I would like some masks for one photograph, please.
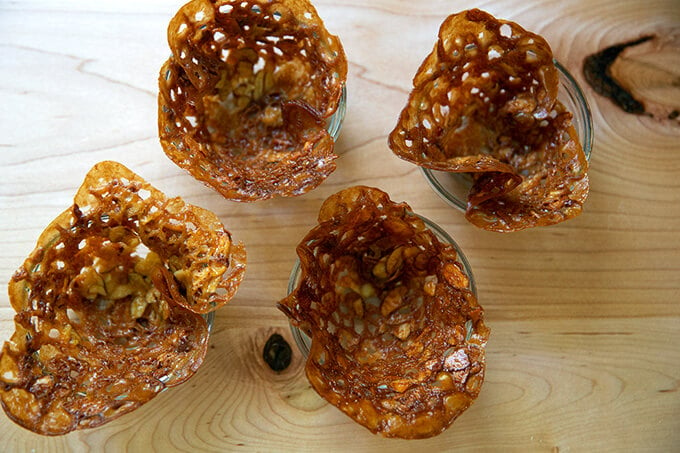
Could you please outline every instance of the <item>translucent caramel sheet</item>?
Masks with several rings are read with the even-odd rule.
[[[205,355],[208,341],[208,326],[200,314],[222,305],[232,297],[243,275],[245,266],[243,246],[232,244],[229,234],[213,214],[177,199],[169,199],[126,168],[114,162],[101,162],[90,171],[74,199],[74,205],[56,218],[41,235],[35,249],[12,278],[9,285],[10,302],[16,313],[14,335],[4,344],[0,358],[0,402],[11,420],[39,434],[58,435],[78,429],[98,426],[135,409],[167,387],[182,383],[196,372]]]
[[[440,242],[405,203],[393,203],[383,191],[358,185],[331,196],[322,206],[318,223],[301,242],[297,249],[301,264],[301,278],[298,288],[278,305],[302,331],[311,337],[312,343],[305,370],[310,383],[319,394],[369,430],[387,437],[420,438],[433,436],[443,431],[472,403],[480,391],[484,374],[484,349],[489,333],[483,322],[483,312],[472,292],[468,290],[468,280],[452,246]]]
[[[587,162],[571,120],[572,116],[557,99],[558,76],[550,47],[544,39],[512,22],[499,20],[480,10],[473,9],[449,16],[441,26],[437,43],[414,76],[414,87],[389,140],[391,150],[400,157],[421,166],[441,171],[471,173],[475,182],[468,197],[467,217],[473,224],[489,230],[507,232],[560,222],[579,214],[588,192]]]
[[[326,30],[314,7],[305,0],[259,1],[223,1],[193,0],[182,7],[169,24],[167,37],[173,54],[161,70],[159,81],[159,133],[164,152],[178,165],[228,198],[239,201],[253,201],[279,196],[300,195],[318,186],[335,168],[334,142],[326,130],[326,120],[337,110],[347,72],[347,64],[341,42]]]

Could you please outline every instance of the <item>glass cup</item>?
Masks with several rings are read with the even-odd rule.
[[[590,160],[593,138],[593,132],[592,117],[588,103],[579,85],[570,73],[559,62],[554,61],[559,77],[559,83],[558,98],[573,115],[572,121],[581,142],[587,160]],[[457,173],[441,171],[420,167],[421,171],[431,188],[448,204],[463,211],[467,210],[467,196],[472,186],[472,176],[468,173]]]
[[[462,250],[446,231],[430,220],[422,216],[418,215],[441,242],[451,244],[456,251],[458,260],[462,265],[463,271],[469,280],[468,288],[477,297],[476,285],[470,264]],[[291,323],[289,323],[293,338],[304,357],[308,356],[311,346],[311,338],[306,334]],[[299,259],[297,259],[291,272],[287,288],[288,294],[292,293],[299,284],[301,275],[301,267]],[[465,326],[469,329],[472,326]]]

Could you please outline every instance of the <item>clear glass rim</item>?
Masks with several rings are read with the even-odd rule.
[[[477,298],[477,291],[475,279],[469,262],[465,254],[453,238],[441,227],[424,216],[413,213],[422,220],[431,231],[437,236],[440,241],[451,244],[456,251],[457,257],[463,268],[464,273],[468,276],[469,280],[468,288]],[[311,339],[303,332],[289,321],[289,326],[293,337],[299,349],[306,358],[309,354],[311,346]],[[287,289],[287,294],[291,294],[296,288],[299,282],[301,263],[297,257],[290,274]]]
[[[339,99],[336,111],[331,115],[327,121],[326,130],[333,139],[335,143],[338,139],[346,113],[347,92],[345,83],[342,86],[341,95]]]
[[[579,84],[570,72],[555,59],[554,63],[559,72],[569,83],[561,86],[566,88],[566,94],[568,94],[573,103],[578,108],[579,118],[583,119],[584,125],[583,130],[579,131],[584,135],[580,139],[583,150],[587,161],[590,161],[593,141],[593,124],[592,113],[588,102]],[[576,112],[572,112],[574,115]]]
[[[211,310],[211,312],[201,315],[206,321],[208,327],[208,331],[210,334],[214,323],[215,316],[215,312]]]
[[[591,110],[586,98],[580,86],[570,72],[556,60],[553,61],[563,82],[566,83],[560,83],[560,92],[567,96],[576,107],[577,111],[571,113],[582,121],[582,127],[577,129],[583,150],[587,161],[590,161],[593,141],[593,122]],[[462,211],[467,211],[467,201],[459,198],[446,189],[437,176],[437,171],[420,166],[420,170],[427,182],[434,192],[450,205]],[[447,173],[447,175],[456,177],[461,179],[466,178],[471,181],[471,176],[466,173]]]

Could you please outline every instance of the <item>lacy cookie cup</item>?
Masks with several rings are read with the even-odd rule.
[[[425,217],[417,214],[413,214],[418,216],[435,235],[439,241],[452,245],[457,254],[458,260],[462,265],[465,275],[469,278],[468,288],[477,298],[477,292],[476,285],[471,267],[467,258],[462,250],[447,232],[438,225]],[[305,358],[309,355],[311,344],[311,338],[301,330],[289,322],[291,331],[299,350]],[[292,269],[289,279],[287,290],[287,294],[291,294],[299,284],[301,275],[301,267],[300,260],[297,259]],[[471,321],[466,324],[467,335],[471,335]]]
[[[587,161],[590,161],[593,138],[593,128],[591,111],[582,90],[572,75],[558,62],[554,60],[559,76],[559,83],[558,98],[573,115],[572,121],[578,135]],[[419,167],[426,180],[435,193],[451,206],[465,212],[467,208],[467,197],[472,185],[472,176],[468,173],[459,173],[440,171]]]

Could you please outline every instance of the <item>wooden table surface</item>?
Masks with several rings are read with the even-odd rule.
[[[349,62],[347,115],[338,144],[338,170],[319,188],[301,197],[246,204],[228,202],[175,166],[163,154],[156,135],[156,74],[169,52],[164,33],[169,20],[183,2],[179,0],[132,2],[1,0],[0,5],[0,170],[0,286],[4,286],[32,249],[41,230],[68,205],[87,170],[98,161],[119,160],[167,194],[214,211],[248,250],[248,275],[232,303],[218,311],[207,357],[199,372],[187,383],[165,392],[136,411],[99,428],[53,438],[37,436],[0,415],[0,451],[388,451],[392,452],[470,450],[495,451],[679,451],[680,435],[680,126],[623,112],[586,85],[580,69],[585,56],[604,47],[651,33],[679,33],[680,5],[677,1],[566,0],[509,0],[470,2],[446,0],[317,0],[315,4],[330,31],[341,37]],[[440,436],[422,441],[389,440],[372,435],[314,393],[304,375],[302,358],[296,349],[290,368],[277,375],[260,358],[265,340],[276,331],[292,342],[286,318],[274,306],[284,296],[297,244],[314,223],[321,202],[332,193],[356,183],[377,186],[445,228],[465,251],[473,268],[491,336],[487,350],[487,375],[477,402]],[[417,168],[391,155],[386,140],[406,99],[414,72],[433,45],[439,25],[448,14],[475,6],[546,36],[558,60],[571,71],[582,86],[592,108],[595,138],[590,170],[591,192],[582,216],[559,225],[504,235],[476,229],[432,192]],[[0,295],[0,340],[13,333],[13,312],[6,295]]]

